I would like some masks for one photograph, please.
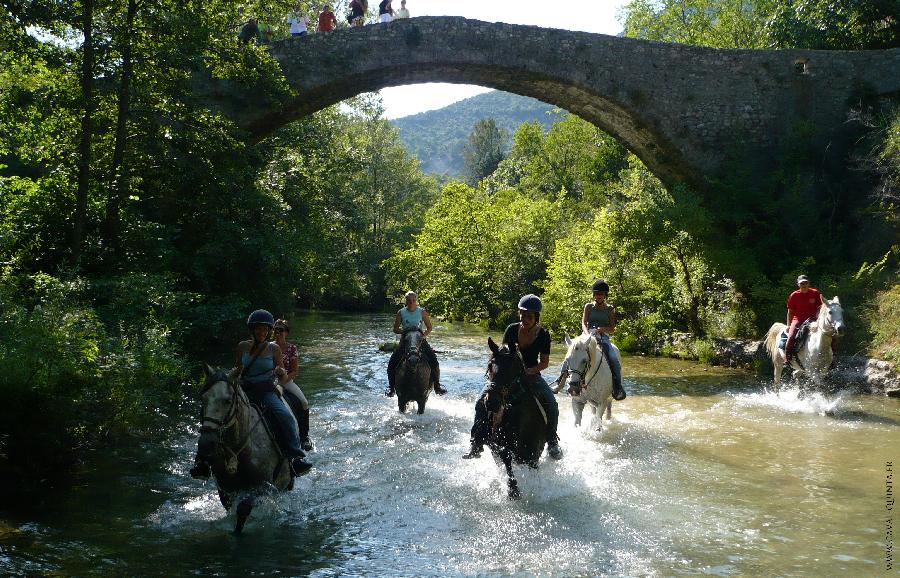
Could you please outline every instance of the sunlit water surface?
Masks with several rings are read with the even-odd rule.
[[[441,353],[443,382],[451,394],[430,399],[424,416],[399,414],[393,399],[384,398],[386,356],[376,346],[390,339],[391,316],[299,315],[293,335],[301,346],[301,385],[313,404],[314,470],[289,493],[273,496],[256,509],[242,537],[230,535],[234,517],[221,508],[213,484],[187,477],[196,438],[195,423],[172,424],[180,432],[168,446],[149,444],[100,459],[67,496],[26,519],[10,517],[0,525],[0,574],[103,575],[461,576],[465,575],[630,576],[864,576],[885,574],[885,462],[900,458],[900,402],[884,398],[846,395],[800,397],[795,390],[770,393],[754,375],[664,359],[625,357],[627,400],[614,406],[612,422],[599,434],[575,428],[568,400],[560,396],[563,461],[542,460],[539,470],[517,469],[523,498],[507,500],[503,474],[489,456],[464,462],[474,401],[483,384],[487,332],[472,326],[438,324],[431,341]],[[547,375],[554,378],[565,349],[555,345]]]

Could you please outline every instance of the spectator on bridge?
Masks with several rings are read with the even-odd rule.
[[[299,12],[295,12],[288,15],[288,22],[290,29],[291,36],[293,37],[306,35],[308,30],[309,20],[305,14]]]
[[[401,7],[395,14],[395,19],[406,19],[410,18],[410,14],[406,7],[406,0],[401,0]]]
[[[368,11],[368,4],[367,0],[352,0],[349,6],[350,10],[348,17],[349,24],[353,27],[362,27],[365,22],[365,16]]]
[[[257,39],[259,32],[256,18],[251,17],[242,27],[238,36],[239,40],[246,44],[253,40]]]
[[[337,24],[337,21],[335,15],[330,6],[326,4],[318,17],[318,22],[316,30],[318,32],[328,32],[333,31]]]
[[[379,21],[382,23],[388,23],[392,21],[394,12],[391,5],[391,0],[381,0],[379,7]]]

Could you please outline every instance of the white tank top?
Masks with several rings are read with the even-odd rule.
[[[414,328],[418,328],[424,331],[425,327],[422,314],[423,310],[421,306],[417,306],[416,309],[410,312],[407,307],[403,307],[400,311],[401,321],[401,329],[405,331]]]

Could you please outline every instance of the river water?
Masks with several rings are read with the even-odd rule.
[[[798,397],[797,391],[768,392],[757,376],[666,359],[626,357],[623,362],[628,399],[614,406],[612,423],[599,435],[574,428],[568,400],[560,396],[563,461],[542,460],[539,470],[517,469],[523,498],[507,500],[504,475],[488,455],[464,462],[474,401],[483,384],[487,332],[474,326],[438,324],[431,340],[442,360],[442,381],[451,394],[429,400],[425,415],[399,414],[393,399],[384,398],[386,354],[377,351],[378,344],[390,339],[391,316],[306,314],[297,317],[292,335],[301,347],[301,384],[313,406],[314,469],[290,493],[272,496],[257,507],[242,536],[230,535],[234,519],[221,508],[212,482],[193,481],[187,474],[197,436],[195,423],[174,424],[169,443],[150,442],[95,459],[72,490],[29,515],[0,520],[0,575],[109,576],[251,575],[258,576],[499,576],[504,575],[589,576],[873,576],[898,573],[886,567],[886,463],[900,459],[900,400],[852,395]],[[554,345],[548,376],[555,377],[565,349]]]

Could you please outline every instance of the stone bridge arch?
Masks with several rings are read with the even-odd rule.
[[[285,124],[353,96],[391,86],[428,82],[477,84],[527,96],[564,108],[617,137],[668,186],[684,181],[701,189],[726,174],[729,158],[737,154],[744,169],[757,177],[777,168],[776,154],[789,144],[796,146],[797,126],[808,127],[803,145],[818,153],[839,141],[850,109],[865,100],[900,96],[900,49],[877,51],[734,50],[706,48],[528,26],[484,22],[452,17],[424,17],[284,40],[270,47],[295,95],[279,103],[259,103],[251,96],[215,90],[219,106],[258,141]]]

